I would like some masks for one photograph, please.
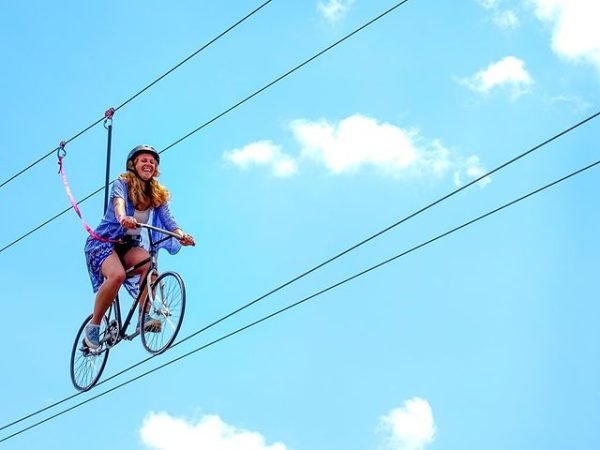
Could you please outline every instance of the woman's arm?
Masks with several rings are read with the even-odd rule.
[[[194,238],[180,229],[175,220],[171,214],[168,204],[164,202],[156,211],[163,225],[170,231],[180,236],[180,241],[182,245],[195,245]]]
[[[128,187],[126,182],[119,178],[113,183],[110,197],[112,201],[115,217],[121,226],[128,228],[136,228],[137,222],[134,217],[127,216],[125,198],[127,198],[128,192]]]
[[[137,224],[137,220],[133,217],[126,215],[125,203],[124,199],[119,197],[115,197],[113,201],[114,210],[115,212],[115,216],[117,220],[123,227],[131,229],[136,228]]]

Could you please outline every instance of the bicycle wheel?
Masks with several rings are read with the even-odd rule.
[[[186,299],[184,283],[180,275],[174,272],[165,272],[158,277],[151,287],[152,297],[148,296],[141,311],[145,311],[141,319],[140,328],[142,344],[149,353],[159,354],[165,351],[174,341],[178,333],[182,323],[185,310],[185,303]],[[149,326],[149,320],[156,324],[160,321],[160,326]]]
[[[85,319],[76,336],[72,349],[70,364],[70,373],[72,382],[75,388],[81,391],[86,391],[92,388],[98,381],[105,367],[108,358],[109,350],[108,346],[103,341],[108,325],[108,319],[104,317],[100,325],[100,339],[102,343],[98,349],[92,350],[83,344],[84,329],[91,319],[92,314]]]

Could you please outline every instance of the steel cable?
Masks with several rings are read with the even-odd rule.
[[[1,443],[39,426],[64,414],[136,381],[146,376],[173,364],[196,353],[283,313],[338,287],[380,268],[409,254],[433,243],[522,201],[588,170],[600,164],[600,159],[595,162],[587,165],[558,179],[492,210],[451,229],[381,262],[325,288],[320,290],[313,294],[233,331],[167,362],[143,373],[107,390],[31,425],[1,439]],[[74,395],[68,398],[70,399],[76,396]]]

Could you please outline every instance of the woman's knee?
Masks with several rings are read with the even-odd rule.
[[[114,251],[104,262],[102,266],[102,273],[106,281],[107,282],[112,285],[118,286],[122,285],[125,280],[126,274],[123,266],[118,256]]]
[[[122,268],[120,269],[116,269],[108,271],[105,274],[106,281],[114,285],[122,285],[125,280],[126,276],[125,272]]]

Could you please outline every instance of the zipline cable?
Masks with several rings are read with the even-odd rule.
[[[342,280],[298,301],[220,337],[212,341],[167,362],[128,380],[118,385],[57,413],[47,418],[18,431],[0,440],[1,443],[64,414],[136,381],[146,376],[173,364],[196,353],[283,313],[321,295],[384,266],[411,253],[429,245],[454,233],[486,218],[558,184],[582,173],[600,164],[600,159],[595,162],[587,165],[558,179],[490,211],[481,215],[398,254],[353,275]]]
[[[252,11],[206,43],[183,60],[177,64],[139,91],[130,97],[113,110],[116,112],[145,92],[163,79],[177,69],[231,31],[248,19],[274,0],[267,0]],[[52,150],[1,183],[0,184],[0,189],[48,157],[56,152],[59,148],[57,147]],[[70,143],[106,119],[104,116],[82,130],[72,137],[65,141],[65,144]]]
[[[409,0],[404,0],[393,6],[376,17],[328,47],[271,82],[252,94],[211,119],[190,133],[161,150],[160,154],[173,147],[201,129],[228,113],[304,66],[349,38],[396,9]],[[262,296],[250,303],[213,322],[202,329],[174,344],[173,347],[212,327],[272,294],[305,276],[346,253],[357,247],[354,247],[284,284]],[[19,419],[0,427],[0,431],[10,427],[61,404],[83,393],[79,392],[47,406]],[[1,253],[61,216],[68,212],[73,207],[69,207],[54,216],[50,219],[0,249]],[[96,385],[96,387],[146,362],[155,356],[151,356],[103,380]],[[102,191],[105,187],[101,187],[78,202],[80,204]],[[125,105],[124,104],[115,109],[116,110]],[[268,1],[260,7],[267,5]],[[98,120],[98,123],[104,119]],[[128,100],[132,100],[135,96]]]
[[[157,83],[191,59],[238,26],[272,2],[274,0],[267,0],[252,11],[215,37],[193,53],[169,70],[162,75],[140,91],[125,101],[115,109],[118,110],[129,103]]]
[[[237,103],[214,117],[163,149],[160,153],[162,153],[185,140],[194,134],[212,123],[240,106],[282,80],[313,61],[371,25],[392,12],[410,0],[403,0],[391,7],[372,19],[319,52],[286,72],[255,92],[241,100]]]
[[[421,214],[436,205],[446,200],[472,185],[501,170],[509,165],[530,154],[592,120],[600,115],[600,111],[592,115],[547,139],[541,143],[513,158],[457,189],[436,200],[354,245],[275,288],[261,296],[178,341],[171,347],[174,347],[211,328],[299,280],[383,234],[405,222]],[[23,421],[59,405],[83,393],[79,392],[72,395],[0,427],[0,431],[15,425]],[[151,356],[99,382],[97,386],[109,381],[145,363],[155,356]],[[25,237],[71,209],[71,207],[64,210],[53,218],[23,236],[19,240]],[[80,201],[81,203],[104,189],[102,187]],[[0,250],[0,253],[19,241],[17,240]]]
[[[388,231],[426,211],[436,205],[457,194],[463,190],[535,151],[592,120],[600,114],[600,110],[584,119],[537,145],[466,184],[380,231],[296,277],[281,285],[258,298],[175,343],[172,348],[184,342],[229,318],[265,298],[295,282]],[[65,402],[83,393],[79,392],[1,427],[0,431],[12,426]],[[0,253],[57,218],[69,211],[71,206],[49,220],[4,247],[0,249]],[[105,379],[97,384],[98,386],[148,361],[155,356],[151,356]],[[358,29],[362,29],[407,1],[405,0]],[[102,187],[77,203],[82,203],[94,195],[102,191]],[[222,116],[225,112],[214,118],[195,130],[197,131]],[[182,138],[161,151],[162,153],[180,142],[185,138]],[[280,77],[259,91],[263,91],[284,77]],[[327,49],[329,49],[357,32],[356,30]],[[257,92],[239,103],[237,107],[257,94]],[[305,64],[324,52],[324,50],[301,65]],[[288,71],[288,75],[300,67]],[[233,109],[229,108],[227,112]],[[186,136],[190,136],[193,132]]]
[[[218,114],[181,138],[170,144],[158,153],[162,153],[180,143],[194,134],[243,104],[293,73],[356,34],[395,10],[410,0],[403,0],[385,11],[353,31],[329,46],[285,73],[253,93],[238,102],[224,111]],[[41,225],[28,232],[14,241],[0,248],[1,253],[34,232],[40,229],[69,210],[63,211]],[[102,190],[104,187],[94,193],[89,195],[77,203],[81,203]]]
[[[257,95],[300,68],[324,53],[368,26],[391,12],[409,0],[404,0],[397,4],[328,47],[294,68],[284,74],[226,110],[214,117],[183,137],[172,143],[159,152],[162,153],[178,144],[195,133]],[[443,197],[437,201],[408,217],[400,223],[415,216],[472,185],[476,182],[514,162],[550,142],[588,122],[600,115],[600,110],[585,119],[566,129],[544,142],[491,171]],[[0,254],[15,244],[43,227],[69,210],[69,208],[8,244],[0,249]],[[100,189],[94,193],[89,195],[77,203],[81,203],[97,193]],[[366,240],[368,241],[386,231],[386,229]],[[398,224],[397,223],[388,228],[394,228]]]
[[[298,280],[335,260],[405,222],[419,215],[440,203],[450,198],[480,181],[512,164],[587,123],[600,116],[600,111],[599,111],[574,124],[524,152],[503,163],[495,168],[464,185],[454,190],[416,211],[396,222],[372,235],[360,242],[327,260],[304,273],[289,281],[266,296]],[[0,247],[0,254],[27,237],[50,223],[72,209],[72,207],[68,207],[43,223],[1,248]],[[104,186],[98,189],[77,202],[80,204],[86,201],[103,190]],[[175,145],[175,142],[160,152],[161,153]]]
[[[69,211],[74,207],[70,206],[52,217],[36,227],[26,233],[0,249],[0,253],[1,253],[24,239],[38,230],[44,227]],[[103,185],[102,187],[93,192],[82,199],[77,203],[82,203],[86,201],[90,198],[104,190],[105,188]]]

